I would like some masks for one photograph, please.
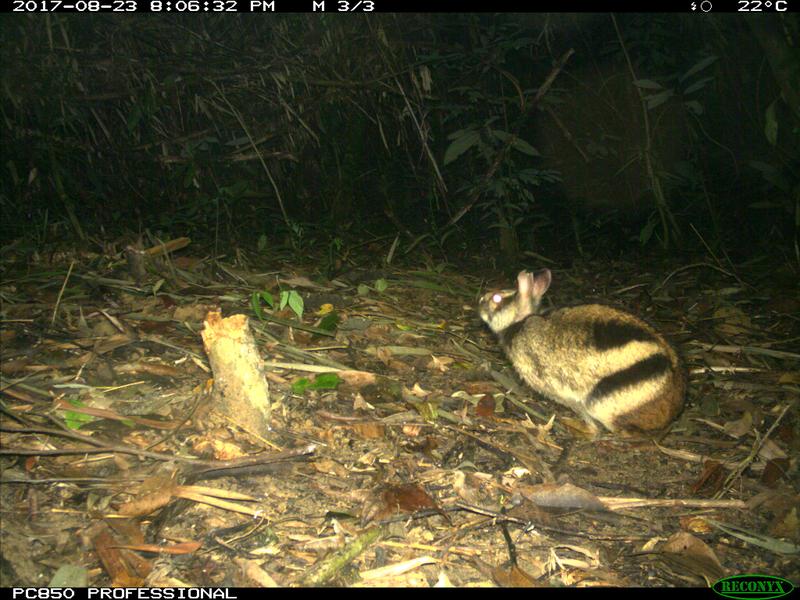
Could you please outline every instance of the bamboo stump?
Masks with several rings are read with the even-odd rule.
[[[265,368],[256,347],[247,316],[239,314],[222,319],[219,309],[207,313],[202,334],[205,350],[208,356],[214,379],[213,399],[216,407],[234,423],[249,433],[263,437],[270,429],[271,414],[268,382],[265,376]]]

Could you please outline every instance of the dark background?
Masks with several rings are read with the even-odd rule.
[[[796,266],[799,205],[800,39],[797,15],[568,14],[178,15],[72,15],[67,14],[2,15],[2,151],[0,189],[2,243],[18,240],[17,248],[35,249],[57,241],[102,248],[119,238],[189,236],[203,248],[338,254],[371,240],[398,241],[398,255],[411,257],[421,250],[453,263],[511,268],[537,254],[559,258],[719,251],[738,263],[758,256]]]

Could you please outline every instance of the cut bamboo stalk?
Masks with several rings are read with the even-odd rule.
[[[214,379],[214,390],[213,395],[215,407],[234,423],[246,431],[259,437],[263,436],[270,430],[271,414],[268,382],[265,375],[265,366],[260,356],[246,315],[238,314],[223,319],[219,310],[212,310],[206,316],[205,325],[202,335],[205,350],[208,356]]]

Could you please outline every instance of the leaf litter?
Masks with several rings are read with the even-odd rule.
[[[360,269],[328,279],[290,257],[267,265],[227,263],[222,259],[171,260],[127,273],[125,257],[83,255],[67,264],[3,265],[1,426],[3,585],[39,585],[44,581],[88,581],[90,585],[598,586],[708,585],[722,576],[756,571],[798,580],[798,354],[791,349],[799,333],[790,290],[772,289],[773,304],[782,297],[791,307],[771,310],[713,269],[700,288],[690,268],[678,267],[661,279],[639,272],[639,265],[616,262],[614,278],[638,283],[607,287],[608,297],[658,324],[682,352],[691,377],[687,408],[661,438],[588,437],[575,415],[536,396],[517,379],[473,308],[488,281],[447,269],[429,271],[398,268]],[[205,317],[218,308],[223,316],[245,315],[269,382],[269,431],[244,431],[215,402],[213,375],[200,338]],[[600,266],[576,264],[558,299],[586,297]],[[183,237],[173,244],[141,251],[145,258],[192,248]],[[60,273],[62,293],[52,294],[53,273]],[[501,273],[483,273],[494,285],[508,278]],[[658,298],[643,296],[648,286]]]

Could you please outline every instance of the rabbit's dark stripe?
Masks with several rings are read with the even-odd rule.
[[[592,340],[594,347],[601,351],[621,347],[635,341],[650,342],[658,343],[655,337],[649,332],[638,325],[617,320],[595,322],[592,326]]]
[[[636,385],[653,378],[663,375],[671,370],[672,365],[668,357],[662,354],[656,354],[633,364],[629,367],[607,376],[599,380],[590,393],[587,399],[587,405],[591,405],[604,398],[624,388]]]

